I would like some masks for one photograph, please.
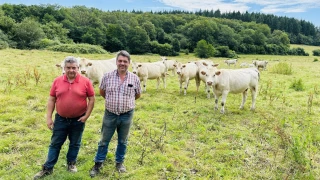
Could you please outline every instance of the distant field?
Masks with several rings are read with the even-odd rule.
[[[305,45],[291,44],[290,47],[293,48],[301,47],[302,48],[306,51],[304,52],[308,52],[311,57],[313,53],[312,52],[312,51],[318,49],[319,51],[320,47],[320,46],[311,46]]]
[[[226,103],[226,114],[221,114],[213,109],[215,99],[207,99],[204,90],[204,84],[201,83],[200,90],[197,95],[194,80],[190,82],[189,88],[186,96],[179,94],[179,85],[177,76],[168,76],[167,81],[167,89],[163,89],[162,83],[159,90],[155,89],[156,81],[148,81],[147,90],[136,103],[136,110],[133,127],[130,134],[128,150],[125,162],[128,172],[124,174],[118,174],[114,168],[114,156],[117,140],[113,139],[109,149],[108,159],[105,163],[102,172],[96,179],[233,179],[320,179],[320,110],[319,87],[320,83],[319,62],[314,62],[314,56],[281,56],[259,55],[240,55],[239,62],[235,68],[239,68],[241,62],[251,63],[253,59],[263,59],[269,61],[266,71],[261,71],[260,76],[259,93],[257,99],[255,112],[250,112],[251,98],[250,91],[244,110],[239,110],[241,99],[241,94],[229,94]],[[98,55],[87,55],[31,50],[17,50],[9,49],[0,51],[1,60],[0,83],[0,179],[31,179],[35,173],[39,171],[47,156],[51,133],[47,128],[45,120],[46,106],[50,87],[54,78],[60,75],[60,70],[54,66],[69,55],[85,57],[92,59],[110,59],[116,54]],[[101,122],[104,110],[104,102],[102,97],[98,96],[98,87],[95,85],[96,102],[93,112],[86,124],[82,145],[78,159],[78,173],[72,174],[66,171],[66,157],[67,145],[63,146],[59,160],[55,167],[53,174],[45,179],[90,179],[89,170],[92,166],[100,135]],[[273,74],[271,69],[280,63],[288,64],[292,69],[292,75]],[[132,60],[138,62],[151,62],[161,60],[159,55],[133,55]],[[183,54],[177,57],[167,57],[182,62],[198,60],[191,54],[187,56]],[[300,79],[305,90],[296,91],[290,87]],[[220,64],[219,68],[228,68],[224,63],[225,58],[212,58],[213,61]],[[314,47],[304,46],[305,50],[310,53]]]

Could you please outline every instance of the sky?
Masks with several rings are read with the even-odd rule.
[[[8,3],[9,4],[41,5],[46,4],[57,4],[66,7],[70,7],[78,5],[89,7],[93,7],[104,11],[111,10],[125,10],[129,11],[133,10],[150,11],[177,10],[193,11],[204,10],[216,10],[218,9],[222,12],[228,12],[237,11],[244,12],[248,11],[249,13],[254,12],[258,12],[266,14],[273,14],[279,16],[283,16],[296,18],[299,20],[304,20],[313,23],[315,26],[320,27],[320,0],[0,0],[0,4]]]

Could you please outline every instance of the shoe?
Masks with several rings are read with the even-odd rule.
[[[116,163],[116,168],[119,173],[123,173],[126,172],[126,169],[124,165],[122,164],[124,163]]]
[[[67,169],[69,172],[76,173],[77,172],[77,168],[75,164],[75,162],[68,162],[67,165],[68,163]]]
[[[90,176],[93,177],[94,177],[98,174],[100,173],[100,169],[102,168],[102,162],[95,162],[95,165],[91,168],[90,172]]]
[[[50,169],[46,167],[43,165],[42,168],[43,169],[34,176],[34,180],[42,178],[53,173],[53,168]]]

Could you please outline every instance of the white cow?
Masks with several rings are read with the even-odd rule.
[[[206,73],[200,73],[202,72],[213,71],[217,69],[217,66],[219,66],[219,64],[213,64],[212,60],[210,63],[210,61],[208,62],[204,60],[198,60],[200,61],[196,61],[195,63],[198,67],[198,72],[200,80],[204,82],[206,90],[205,90],[207,94],[207,98],[210,99],[210,85],[209,87],[206,83]]]
[[[234,64],[234,66],[236,66],[237,60],[238,59],[231,59],[223,61],[230,67],[230,64]]]
[[[200,80],[198,71],[198,67],[195,63],[191,63],[183,64],[179,62],[178,63],[174,65],[176,69],[176,71],[179,77],[180,89],[180,93],[182,93],[182,84],[185,83],[184,86],[184,95],[186,95],[186,93],[189,83],[190,80],[195,79],[196,83],[197,91],[198,92],[200,84]]]
[[[244,62],[240,64],[240,67],[243,68],[248,66],[249,65],[245,62]]]
[[[161,77],[162,79],[164,87],[165,89],[166,87],[166,67],[161,60],[157,62],[149,63],[137,63],[133,62],[132,65],[132,72],[138,76],[143,85],[142,91],[146,92],[146,87],[147,79],[157,79],[157,89],[159,88],[160,80]]]
[[[255,66],[257,69],[262,68],[263,70],[267,70],[266,69],[268,62],[268,61],[261,60],[263,61],[261,61],[257,60],[253,60],[253,62],[252,62]]]
[[[212,71],[205,72],[207,77],[206,81],[207,85],[211,86],[213,87],[213,91],[215,95],[215,109],[218,110],[218,100],[221,95],[222,97],[221,104],[222,108],[221,109],[221,113],[225,113],[225,108],[226,100],[228,93],[242,93],[242,102],[239,109],[243,109],[247,96],[248,89],[252,90],[251,91],[252,97],[252,103],[251,110],[255,110],[255,104],[256,98],[258,91],[259,71],[255,68],[246,68],[244,69],[237,69],[235,70],[223,69]]]
[[[248,64],[249,69],[250,68],[254,68],[253,67],[255,68],[255,65],[251,63],[252,64]]]
[[[62,61],[58,64],[56,64],[56,67],[60,68],[61,70],[62,75],[65,74],[64,66],[65,64],[64,65],[64,60]]]
[[[79,69],[80,73],[84,75],[89,78],[92,83],[98,82],[100,86],[102,78],[105,73],[110,72],[116,69],[117,69],[116,62],[116,58],[114,58],[107,60],[90,60],[85,58],[81,58],[79,64]]]
[[[179,63],[175,60],[169,60],[165,57],[161,57],[162,61],[166,67],[167,72],[168,71],[172,71],[172,72],[173,77],[176,73],[176,70],[174,66],[174,64],[175,64]]]

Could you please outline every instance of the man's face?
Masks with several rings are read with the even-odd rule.
[[[73,79],[75,78],[77,74],[79,69],[77,65],[77,63],[66,63],[65,67],[64,68],[66,75],[68,78],[69,79]]]
[[[119,55],[121,56],[118,56],[117,62],[116,62],[118,70],[118,71],[123,73],[127,71],[130,64],[130,62],[127,57],[123,56]]]

